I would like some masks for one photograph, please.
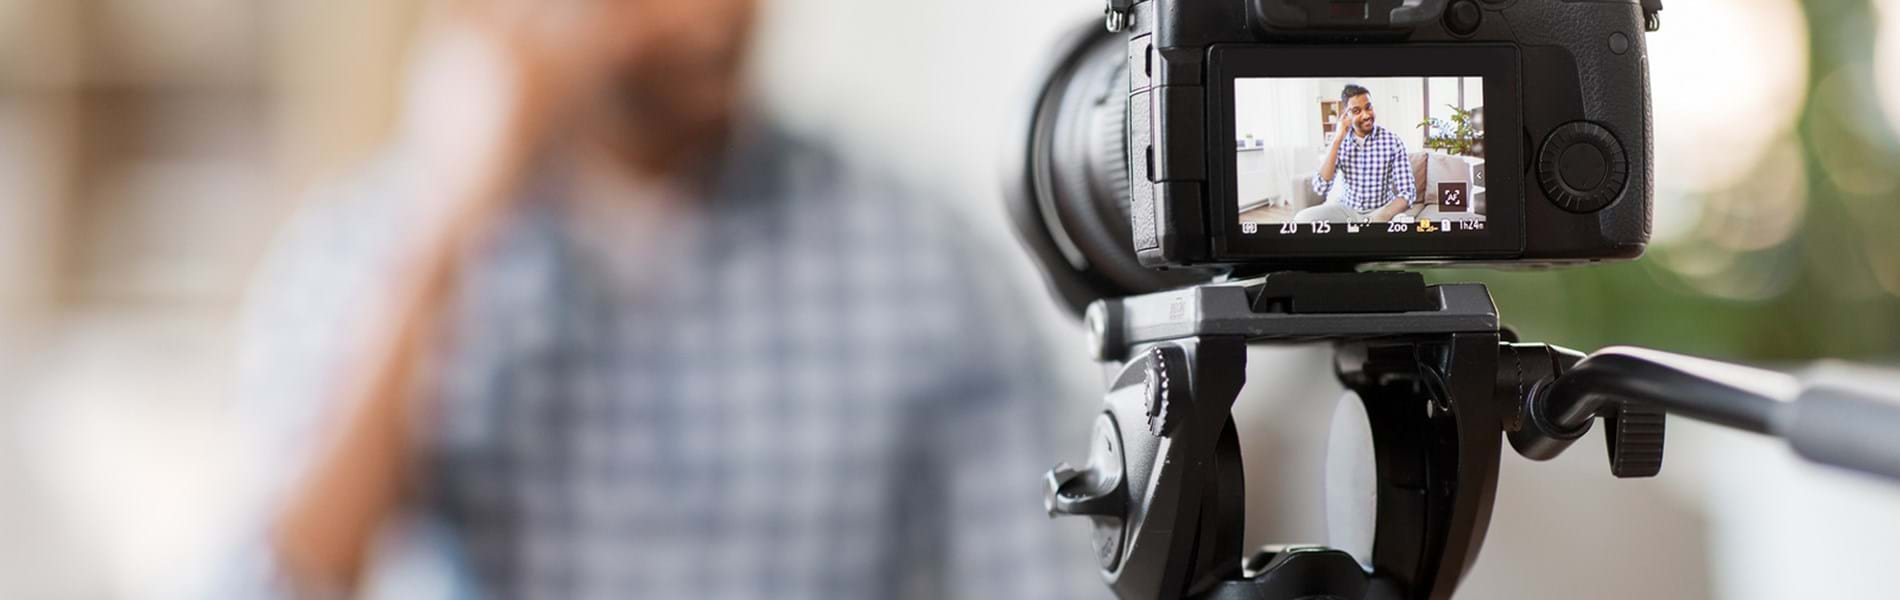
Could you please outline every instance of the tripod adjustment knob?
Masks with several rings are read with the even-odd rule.
[[[1665,436],[1665,412],[1652,406],[1623,401],[1618,408],[1605,419],[1606,446],[1613,475],[1619,478],[1644,478],[1656,476],[1662,467]]]
[[[1186,412],[1180,404],[1189,397],[1182,388],[1187,384],[1182,370],[1187,362],[1185,356],[1178,348],[1158,347],[1149,351],[1144,376],[1144,393],[1146,400],[1146,411],[1150,433],[1157,437],[1168,437]]]

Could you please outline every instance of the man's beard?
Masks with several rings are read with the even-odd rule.
[[[682,90],[663,88],[670,83],[661,78],[628,77],[616,83],[602,99],[596,133],[638,168],[663,172],[674,171],[706,158],[724,144],[735,116],[735,100],[720,93],[705,95],[681,94]],[[691,82],[686,85],[705,85],[705,82]]]

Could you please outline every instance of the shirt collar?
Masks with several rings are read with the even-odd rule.
[[[1356,144],[1370,141],[1374,138],[1379,137],[1384,129],[1383,125],[1375,124],[1371,131],[1363,137],[1356,134],[1356,132],[1348,136],[1348,141]]]

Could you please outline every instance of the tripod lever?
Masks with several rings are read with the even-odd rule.
[[[1778,434],[1788,439],[1793,450],[1808,460],[1881,476],[1900,482],[1900,408],[1891,396],[1879,397],[1837,388],[1817,386],[1805,389],[1792,404]]]
[[[1512,444],[1527,458],[1542,460],[1558,455],[1587,430],[1598,415],[1621,422],[1611,424],[1613,464],[1620,448],[1628,453],[1625,468],[1641,472],[1647,459],[1624,442],[1654,433],[1658,443],[1656,461],[1660,465],[1660,417],[1649,427],[1653,412],[1659,410],[1719,425],[1787,439],[1795,453],[1814,462],[1846,468],[1900,481],[1900,393],[1874,394],[1825,386],[1805,386],[1795,377],[1776,372],[1640,348],[1616,347],[1599,351],[1531,385],[1521,399],[1523,417],[1520,429],[1511,433]],[[1568,351],[1553,349],[1561,362]]]

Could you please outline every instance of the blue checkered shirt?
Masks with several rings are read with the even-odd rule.
[[[1378,210],[1397,198],[1413,199],[1415,182],[1404,142],[1395,134],[1382,126],[1374,124],[1372,133],[1364,138],[1349,134],[1339,148],[1336,169],[1346,185],[1343,196],[1344,203],[1362,213]],[[1328,195],[1335,181],[1314,178],[1314,191],[1323,197]]]
[[[1052,386],[994,262],[971,250],[963,228],[911,194],[856,174],[832,154],[782,133],[762,133],[728,159],[711,196],[640,244],[584,243],[556,185],[541,187],[463,275],[459,305],[444,315],[453,334],[424,388],[431,433],[417,460],[426,476],[409,512],[429,522],[462,597],[536,598],[929,599],[1101,598],[1108,594],[1091,567],[1086,530],[1053,523],[1041,512],[1040,474],[1069,448],[1053,447],[1048,431],[1087,425],[1070,407],[1091,404]],[[377,294],[405,230],[404,201],[427,190],[430,180],[393,160],[295,223],[266,270],[250,313],[243,388],[247,410],[263,416],[286,474],[309,462],[318,431],[337,407],[323,404],[351,337],[362,334],[362,307]],[[250,584],[225,583],[221,595],[252,598],[273,586],[267,575]]]

